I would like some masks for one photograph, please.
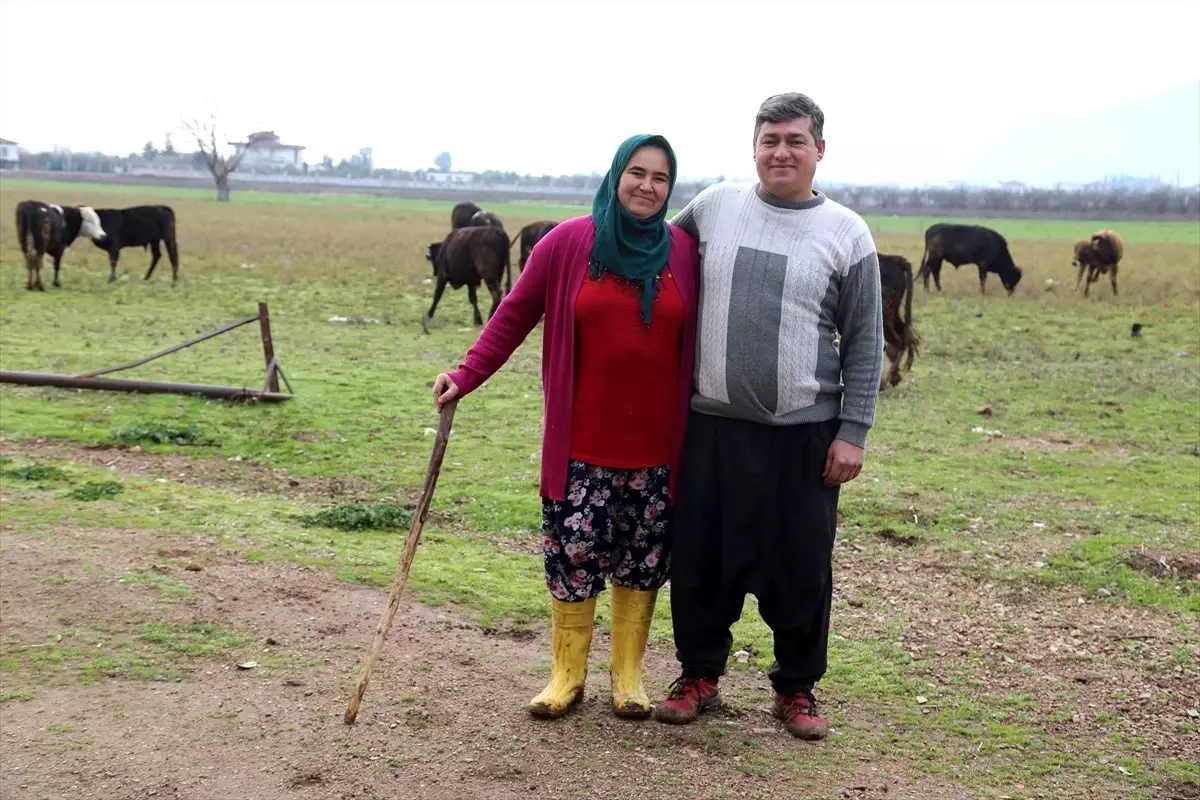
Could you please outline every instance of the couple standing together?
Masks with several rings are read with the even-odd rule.
[[[544,433],[540,484],[545,575],[551,597],[553,650],[550,682],[528,707],[535,717],[564,716],[583,697],[597,595],[611,583],[611,677],[613,713],[625,718],[647,718],[653,709],[642,683],[643,656],[658,591],[669,578],[674,637],[681,673],[653,713],[661,722],[686,723],[721,702],[718,690],[746,593],[753,594],[774,638],[774,712],[797,738],[822,739],[828,732],[811,691],[826,669],[838,487],[860,474],[879,384],[883,345],[878,257],[869,229],[858,215],[811,188],[824,148],[822,110],[806,95],[791,93],[769,97],[760,107],[753,132],[757,183],[720,183],[704,190],[668,223],[666,204],[677,177],[675,154],[663,136],[636,135],[622,143],[593,201],[592,214],[562,222],[535,246],[525,269],[457,370],[437,377],[433,390],[438,407],[477,388],[500,368],[543,318]]]

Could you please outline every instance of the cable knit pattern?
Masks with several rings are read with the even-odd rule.
[[[792,425],[841,418],[839,438],[863,447],[873,421],[883,354],[882,314],[877,252],[868,226],[858,215],[820,193],[808,201],[789,203],[767,196],[756,183],[723,183],[705,189],[671,221],[698,239],[702,259],[696,383],[691,406],[698,412],[749,420],[770,425]],[[840,333],[840,347],[834,348],[834,333]]]

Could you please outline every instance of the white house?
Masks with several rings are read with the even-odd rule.
[[[229,143],[235,147],[235,155],[241,156],[242,152],[246,152],[239,165],[240,169],[251,170],[257,169],[276,170],[290,167],[303,168],[301,153],[303,146],[282,144],[279,137],[272,131],[261,131],[249,135],[246,142]]]
[[[19,152],[17,143],[0,137],[0,167],[4,168],[19,167]]]

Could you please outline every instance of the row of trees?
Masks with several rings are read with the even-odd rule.
[[[1084,187],[1049,189],[1012,184],[1002,188],[960,186],[940,188],[913,188],[833,185],[817,186],[839,202],[866,213],[925,213],[963,212],[1042,215],[1071,214],[1167,216],[1200,217],[1200,187],[1181,188],[1162,185],[1135,189],[1126,186],[1098,183]],[[231,154],[221,148],[216,115],[183,121],[182,130],[195,144],[196,152],[178,153],[169,133],[161,150],[148,140],[140,155],[132,154],[126,159],[101,154],[48,153],[23,155],[23,161],[31,168],[110,172],[139,161],[147,164],[166,163],[193,169],[205,169],[212,175],[220,201],[230,198],[230,176],[239,168],[247,150]],[[473,175],[472,186],[495,186],[547,187],[574,190],[585,196],[596,189],[603,177],[597,173],[556,176],[521,175],[515,172],[487,170]],[[433,170],[376,169],[371,148],[365,148],[336,164],[328,155],[314,171],[349,178],[379,178],[408,181],[432,180]],[[708,184],[683,182],[676,185],[675,198],[686,201]],[[442,151],[433,158],[437,172],[450,172],[452,165],[451,153]]]

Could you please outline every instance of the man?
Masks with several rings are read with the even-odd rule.
[[[822,739],[828,734],[811,689],[825,672],[832,585],[832,557],[840,486],[861,473],[868,430],[873,423],[884,347],[877,252],[868,227],[858,215],[811,188],[824,150],[822,110],[806,95],[791,93],[770,97],[760,106],[753,134],[757,184],[720,183],[702,191],[672,221],[699,239],[702,258],[695,384],[679,484],[671,574],[671,600],[677,655],[683,670],[655,714],[660,721],[680,724],[721,703],[718,686],[732,644],[731,625],[739,619],[746,593],[755,594],[763,618],[773,631],[775,663],[768,674],[775,690],[774,711],[800,739]]]

